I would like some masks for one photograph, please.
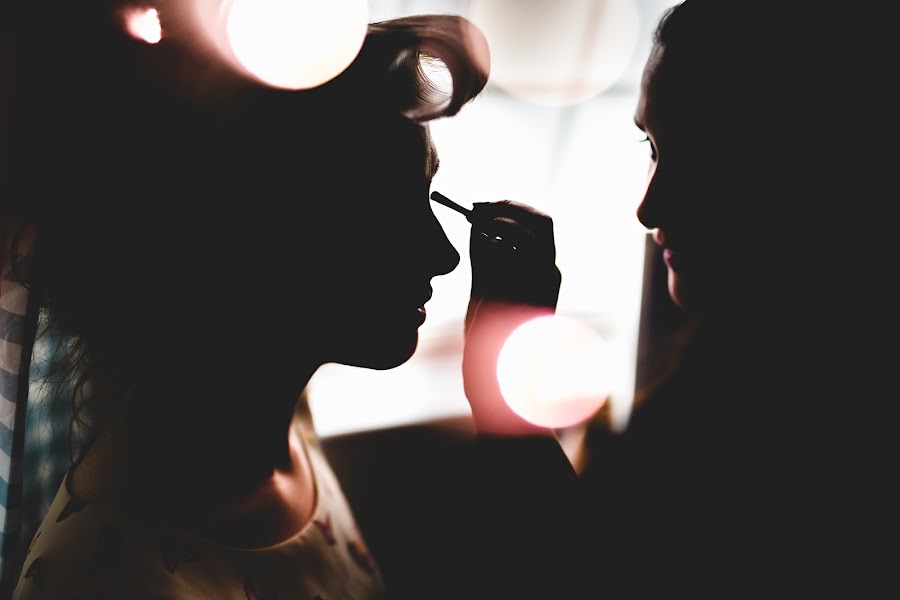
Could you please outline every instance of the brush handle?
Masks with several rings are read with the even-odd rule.
[[[461,206],[437,191],[431,193],[430,199],[436,202],[454,210],[464,215],[469,222],[472,223],[472,211]]]

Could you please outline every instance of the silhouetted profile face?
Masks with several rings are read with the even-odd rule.
[[[670,60],[664,46],[656,45],[645,67],[635,119],[637,126],[646,133],[650,154],[648,186],[637,212],[640,223],[653,230],[654,241],[664,248],[664,258],[668,271],[668,288],[672,299],[683,308],[703,310],[711,304],[734,269],[729,249],[748,240],[730,239],[725,231],[736,224],[727,216],[736,202],[733,186],[740,182],[728,179],[739,176],[735,170],[738,160],[731,147],[737,144],[727,121],[721,121],[725,102],[722,95],[712,92],[708,81],[717,77],[712,71],[706,80],[697,66]]]
[[[309,330],[314,336],[304,342],[320,347],[324,361],[378,369],[392,368],[406,361],[415,352],[419,327],[425,320],[425,303],[432,297],[431,278],[453,271],[460,259],[435,217],[428,196],[431,179],[437,168],[437,155],[426,126],[419,125],[398,116],[367,121],[351,134],[344,146],[346,156],[330,188],[324,188],[314,221],[304,226],[304,232],[316,243],[299,258],[309,279],[297,304],[308,305]]]
[[[200,46],[178,10],[160,10],[163,38],[151,45],[126,32],[114,8],[120,3],[94,2],[90,11],[54,0],[53,20],[21,3],[16,11],[34,34],[16,37],[16,114],[9,134],[16,151],[12,189],[23,190],[21,205],[39,223],[41,273],[46,282],[47,305],[62,327],[78,337],[102,372],[129,382],[161,379],[160,369],[200,381],[237,368],[245,375],[276,371],[306,377],[309,369],[330,362],[380,369],[398,366],[414,353],[434,277],[454,269],[460,259],[434,216],[428,194],[438,159],[424,121],[454,114],[483,88],[487,74],[470,59],[462,34],[467,25],[455,17],[423,17],[371,25],[364,46],[348,69],[321,86],[297,92],[268,88],[237,74]],[[451,97],[428,90],[420,68],[420,48],[432,48],[455,73]],[[33,77],[51,67],[61,78]]]

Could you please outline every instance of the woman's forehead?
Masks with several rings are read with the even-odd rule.
[[[706,65],[690,59],[667,52],[663,45],[656,45],[646,64],[642,78],[639,98],[634,119],[643,126],[657,131],[661,128],[669,129],[680,126],[702,126],[704,122],[720,120],[719,110],[724,108],[723,102],[728,98],[722,94],[723,89],[718,82],[727,77],[727,74],[715,72]]]
[[[436,147],[430,134],[430,129],[427,124],[421,126],[424,136],[425,165],[426,177],[430,180],[437,172],[440,164],[439,155]]]
[[[662,55],[660,46],[655,46],[650,55],[645,65],[641,80],[639,96],[635,112],[635,123],[643,130],[650,128],[655,128],[655,119],[653,113],[655,109],[657,98],[658,78],[657,74]]]

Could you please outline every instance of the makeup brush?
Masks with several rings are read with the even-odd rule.
[[[431,193],[430,199],[436,202],[454,210],[465,216],[468,221],[474,224],[472,220],[472,210],[467,209],[456,203],[437,191]]]
[[[466,217],[467,221],[475,225],[473,218],[473,211],[465,208],[440,193],[435,191],[430,194],[430,199],[451,209],[458,212]],[[492,242],[508,246],[514,251],[518,249],[516,245],[504,244],[503,236],[495,234],[489,234],[482,230],[480,225],[478,228],[480,234],[485,238],[489,238]]]

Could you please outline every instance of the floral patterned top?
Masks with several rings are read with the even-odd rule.
[[[298,415],[294,420],[310,463],[316,487],[316,500],[312,518],[301,530],[285,541],[264,548],[240,549],[223,546],[181,529],[149,523],[115,504],[85,503],[72,495],[67,474],[44,521],[30,544],[13,600],[86,600],[90,599],[169,600],[213,599],[218,600],[376,600],[384,597],[381,576],[355,524],[351,511],[309,425]]]

